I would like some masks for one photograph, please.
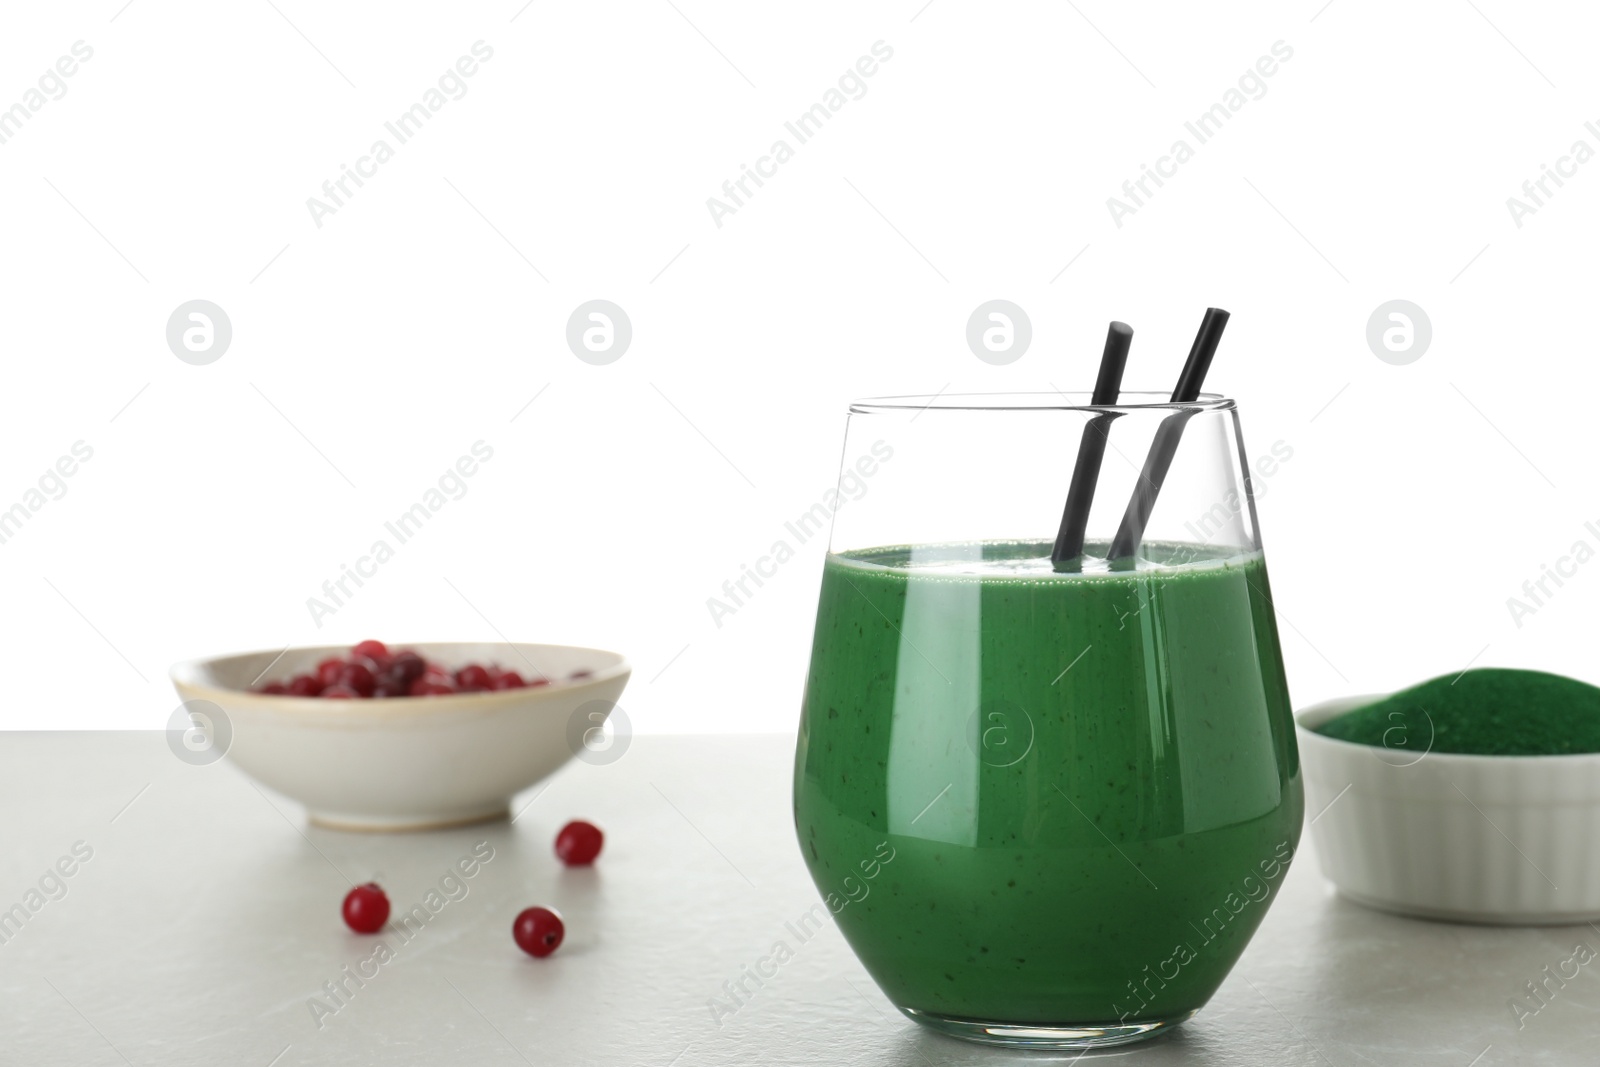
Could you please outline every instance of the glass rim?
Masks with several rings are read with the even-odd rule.
[[[1111,405],[1094,405],[1090,391],[1057,391],[1043,392],[945,393],[859,398],[850,402],[850,414],[874,414],[909,411],[1050,411],[1127,412],[1162,410],[1198,412],[1235,410],[1235,400],[1220,394],[1202,392],[1194,402],[1173,402],[1168,391],[1124,390],[1119,395],[1119,402]],[[1124,401],[1129,397],[1138,398],[1132,404]]]

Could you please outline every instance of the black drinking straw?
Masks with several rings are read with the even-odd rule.
[[[1176,451],[1186,422],[1195,413],[1191,410],[1178,412],[1164,419],[1158,427],[1142,471],[1111,547],[1111,560],[1131,560],[1142,541],[1144,530]],[[1198,398],[1202,384],[1230,316],[1227,311],[1214,307],[1208,308],[1171,398],[1172,403],[1192,403]]]
[[[1061,523],[1051,556],[1053,567],[1062,571],[1075,570],[1083,548],[1084,535],[1111,424],[1118,413],[1107,412],[1095,416],[1084,427]],[[1095,406],[1108,406],[1116,404],[1133,333],[1129,325],[1114,320],[1109,327],[1091,403]]]

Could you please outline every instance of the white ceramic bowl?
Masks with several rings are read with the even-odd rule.
[[[1375,908],[1430,918],[1500,924],[1564,924],[1600,920],[1600,754],[1513,757],[1450,754],[1427,751],[1427,738],[1394,738],[1390,747],[1369,746],[1326,737],[1312,729],[1336,716],[1383,698],[1363,696],[1327,702],[1297,712],[1296,719],[1312,836],[1325,876],[1347,897]]]
[[[511,796],[550,775],[581,750],[592,762],[608,761],[596,743],[630,676],[630,664],[618,653],[577,647],[528,644],[423,643],[399,645],[452,668],[471,662],[493,663],[530,677],[529,664],[555,681],[581,669],[593,672],[587,679],[497,692],[377,700],[328,700],[250,692],[250,686],[267,670],[263,682],[311,671],[319,660],[348,652],[345,646],[303,647],[283,653],[264,651],[189,661],[172,667],[171,679],[201,732],[195,763],[213,759],[209,745],[255,780],[306,805],[310,820],[331,827],[367,830],[417,829],[460,824],[506,815]]]

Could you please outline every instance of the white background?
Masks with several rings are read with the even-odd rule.
[[[1294,450],[1258,501],[1296,703],[1397,687],[1475,663],[1541,667],[1600,681],[1594,658],[1600,563],[1587,565],[1519,628],[1505,602],[1600,520],[1594,485],[1594,245],[1600,162],[1588,164],[1518,229],[1505,202],[1600,119],[1592,14],[1568,7],[1459,2],[1191,5],[637,2],[431,5],[106,0],[76,5],[8,4],[0,15],[0,108],[14,104],[79,39],[95,54],[0,150],[4,367],[0,508],[15,502],[79,439],[95,455],[0,551],[8,727],[158,728],[177,702],[164,677],[172,660],[230,650],[337,641],[511,638],[616,647],[637,666],[625,706],[639,731],[793,730],[823,547],[816,541],[719,629],[705,603],[834,483],[847,401],[889,393],[1087,388],[1109,318],[1138,329],[1128,388],[1168,388],[1207,303],[1235,313],[1209,385],[1238,398],[1252,456],[1281,440]],[[495,458],[321,630],[305,604],[480,439]],[[736,214],[714,225],[705,203],[881,39],[894,58]],[[1114,226],[1105,203],[1281,39],[1294,55],[1142,210]],[[495,52],[454,99],[319,230],[305,206],[480,39]],[[1033,347],[1008,367],[982,364],[964,343],[968,314],[992,297],[1017,301],[1033,319]],[[615,300],[632,317],[633,346],[611,366],[585,365],[565,347],[566,318],[590,298]],[[165,345],[167,316],[195,297],[221,304],[233,323],[232,347],[209,367],[182,364]],[[1409,366],[1381,363],[1364,339],[1369,314],[1395,297],[1415,301],[1432,317],[1433,345]]]

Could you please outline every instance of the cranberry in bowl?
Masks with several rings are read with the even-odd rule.
[[[186,707],[213,723],[224,758],[261,784],[304,804],[310,821],[330,827],[363,830],[407,830],[454,825],[505,816],[512,796],[549,776],[573,756],[594,748],[629,679],[630,666],[622,654],[598,649],[522,643],[405,643],[365,641],[353,646],[321,646],[243,653],[175,664],[170,675]]]

